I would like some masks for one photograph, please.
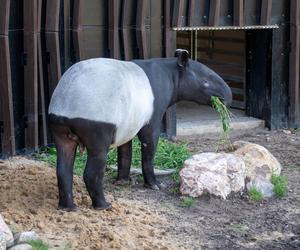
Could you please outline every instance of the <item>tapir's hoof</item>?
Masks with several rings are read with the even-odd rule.
[[[145,183],[144,185],[145,187],[153,190],[158,190],[166,188],[166,185],[162,183],[158,182],[157,182],[153,184]]]
[[[100,204],[102,205],[93,205],[93,208],[96,210],[112,210],[112,206],[111,203],[107,202],[104,203]]]
[[[58,206],[58,210],[60,210],[68,212],[75,212],[79,211],[79,208],[75,206],[67,207],[60,205]]]

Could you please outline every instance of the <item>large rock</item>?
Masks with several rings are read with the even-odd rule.
[[[5,222],[3,218],[0,213],[0,235],[1,233],[4,237],[6,241],[6,246],[8,247],[12,246],[14,242],[14,238],[12,233],[10,229]]]
[[[237,192],[243,190],[245,184],[244,180],[245,170],[245,164],[241,159],[231,154],[219,153],[201,153],[193,156],[189,159],[185,161],[183,169],[180,172],[181,183],[180,190],[183,195],[188,195],[194,197],[200,196],[204,193],[207,193],[219,196],[225,199],[232,191]]]
[[[34,241],[39,239],[38,235],[33,231],[25,231],[27,232],[23,232],[15,234],[14,238],[15,240],[15,244],[25,243],[29,241]]]
[[[24,243],[16,245],[11,248],[8,249],[10,250],[33,250],[33,247],[30,245],[26,243]]]
[[[236,149],[233,154],[241,158],[245,162],[246,168],[246,177],[249,182],[256,179],[265,179],[270,180],[273,172],[276,175],[280,175],[281,171],[281,166],[277,159],[264,147],[257,144],[241,141],[237,141],[232,144]]]
[[[0,231],[0,250],[6,250],[6,241],[4,235],[4,233],[3,235]]]

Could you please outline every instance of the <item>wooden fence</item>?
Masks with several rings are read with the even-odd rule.
[[[51,139],[47,124],[47,108],[52,93],[62,73],[69,67],[77,61],[93,57],[109,57],[128,60],[135,58],[168,57],[172,55],[176,46],[176,29],[201,28],[225,28],[272,25],[281,23],[283,19],[282,14],[287,15],[291,20],[290,46],[291,44],[289,93],[290,97],[290,119],[294,125],[299,119],[299,0],[190,0],[22,0],[0,0],[0,138],[2,155],[12,155],[22,149],[34,150],[43,145],[47,145]],[[174,106],[165,115],[164,130],[170,134],[176,130]],[[289,21],[283,24],[289,27]]]

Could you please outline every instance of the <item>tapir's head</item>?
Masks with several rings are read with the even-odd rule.
[[[189,54],[187,50],[177,49],[174,56],[178,58],[177,62],[179,73],[179,77],[180,99],[191,101],[201,104],[206,104],[211,105],[211,96],[217,96],[228,106],[232,103],[232,94],[231,90],[224,80],[216,73],[210,69],[206,66],[198,62],[193,60],[189,60]]]

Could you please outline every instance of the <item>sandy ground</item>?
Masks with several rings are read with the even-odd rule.
[[[143,188],[142,183],[136,183],[130,186],[120,187],[114,185],[111,180],[106,180],[106,191],[108,200],[114,205],[112,211],[95,211],[90,208],[90,201],[80,177],[74,177],[74,189],[75,201],[81,210],[69,213],[57,210],[57,192],[55,170],[42,163],[22,158],[16,158],[0,164],[0,212],[14,231],[34,230],[53,248],[62,249],[66,246],[71,246],[71,249],[243,249],[300,249],[300,133],[285,134],[280,131],[276,132],[269,132],[265,130],[248,131],[247,135],[237,133],[232,135],[232,140],[245,140],[263,145],[270,150],[281,163],[283,168],[283,175],[287,176],[289,181],[289,193],[283,200],[272,199],[258,203],[250,202],[246,193],[231,195],[227,200],[206,196],[199,198],[193,207],[189,208],[181,206],[181,196],[172,193],[174,186],[173,181],[165,177],[161,179],[167,186],[164,190],[154,191]],[[179,138],[189,142],[189,147],[192,152],[203,152],[215,150],[217,137],[191,137]]]

